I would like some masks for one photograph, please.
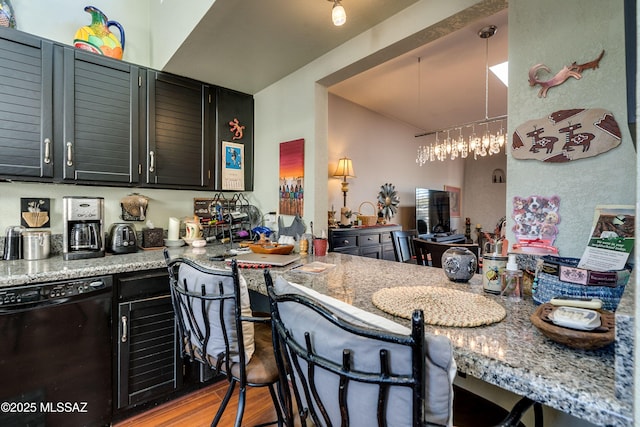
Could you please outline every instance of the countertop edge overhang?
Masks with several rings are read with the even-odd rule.
[[[633,394],[633,370],[628,369],[628,363],[633,363],[633,280],[628,285],[616,317],[616,343],[602,350],[590,351],[573,350],[545,338],[528,320],[535,307],[530,298],[520,303],[511,303],[494,296],[507,309],[507,318],[498,324],[474,328],[455,328],[427,326],[426,330],[431,333],[446,335],[452,340],[459,371],[520,395],[525,395],[555,409],[599,425],[622,426],[633,425],[632,400],[615,397]],[[273,276],[282,275],[288,280],[306,285],[323,293],[335,296],[349,294],[355,306],[406,325],[408,321],[391,316],[377,309],[371,302],[372,293],[382,287],[420,285],[447,286],[482,294],[481,278],[477,275],[467,284],[455,284],[447,281],[442,270],[348,255],[329,253],[326,257],[316,258],[322,262],[333,263],[337,266],[321,274],[302,273],[287,267],[271,269]],[[37,261],[0,261],[0,292],[7,287],[104,275],[165,268],[163,251],[155,250],[123,255],[113,255],[85,260],[63,261],[60,255]],[[206,266],[222,267],[224,263],[207,260],[209,256],[227,251],[229,247],[213,244],[200,251],[187,247],[169,250],[172,256],[187,256]],[[243,269],[249,288],[262,294],[266,293],[262,269]],[[314,256],[302,257],[302,263],[313,261]]]

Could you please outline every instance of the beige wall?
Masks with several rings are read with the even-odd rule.
[[[493,232],[500,218],[505,215],[506,191],[506,183],[492,183],[492,173],[496,169],[504,170],[507,180],[508,176],[506,166],[507,158],[504,147],[500,153],[475,160],[471,157],[467,158],[464,163],[463,208],[463,217],[470,217],[472,238],[476,240],[475,225],[480,224],[484,232]]]
[[[406,228],[415,228],[415,187],[422,187],[442,190],[447,185],[461,187],[463,183],[463,161],[428,163],[421,167],[416,164],[415,159],[419,141],[414,137],[419,130],[397,121],[382,116],[335,95],[330,95],[328,107],[329,115],[329,141],[328,145],[329,159],[327,171],[329,182],[328,189],[329,207],[333,206],[338,213],[343,205],[343,194],[341,190],[341,179],[331,177],[336,167],[338,158],[346,156],[352,159],[357,177],[349,179],[349,191],[347,195],[347,206],[356,212],[363,202],[372,202],[375,206],[380,186],[388,182],[395,186],[399,199],[399,214],[390,221],[399,224]],[[368,215],[375,214],[370,205],[366,204],[362,206],[363,213]]]

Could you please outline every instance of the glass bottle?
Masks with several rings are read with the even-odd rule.
[[[509,254],[506,267],[502,273],[502,290],[501,295],[506,296],[508,300],[518,302],[522,300],[523,294],[522,282],[523,272],[517,268],[516,254]]]

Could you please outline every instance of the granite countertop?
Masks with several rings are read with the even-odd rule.
[[[630,292],[625,292],[620,307],[624,321],[630,324],[631,330],[619,332],[620,324],[616,329],[617,343],[595,351],[575,350],[548,340],[528,320],[536,308],[530,297],[519,303],[508,301],[498,296],[484,295],[504,305],[508,316],[501,322],[486,326],[471,328],[442,327],[426,325],[427,332],[448,336],[452,340],[459,371],[523,396],[527,396],[543,404],[598,425],[629,426],[633,424],[632,399],[618,399],[616,395],[632,395],[632,370],[620,369],[619,358],[633,353],[633,309]],[[335,264],[334,268],[319,274],[305,273],[289,267],[271,269],[273,276],[283,275],[287,280],[305,285],[318,291],[338,298],[351,300],[353,305],[408,326],[409,321],[384,313],[373,305],[371,298],[374,292],[382,287],[405,286],[442,286],[482,294],[481,276],[477,275],[467,284],[450,283],[440,269],[334,253],[329,253],[326,257],[316,258],[320,261]],[[0,261],[0,293],[3,287],[166,267],[162,251],[154,250],[124,255],[113,255],[87,260],[63,261],[61,256],[35,261]],[[205,266],[220,267],[225,263],[208,260],[209,255],[224,253],[225,249],[222,245],[211,245],[202,250],[186,247],[170,250],[171,257],[180,255],[191,258]],[[246,278],[250,289],[266,294],[262,269],[243,269],[242,273]],[[302,257],[301,263],[314,261],[314,256]]]

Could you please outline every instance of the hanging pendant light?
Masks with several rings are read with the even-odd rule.
[[[448,129],[442,129],[415,135],[417,137],[435,135],[435,141],[428,146],[426,144],[419,147],[416,162],[420,167],[428,161],[443,161],[448,158],[454,160],[459,157],[466,158],[469,154],[473,154],[474,159],[499,153],[505,144],[504,125],[506,115],[490,118],[488,114],[489,102],[489,50],[489,38],[496,34],[498,28],[494,25],[490,25],[478,30],[478,36],[486,41],[485,48],[485,115],[483,119],[452,127]],[[469,137],[466,141],[462,133],[463,128],[473,128]],[[488,125],[500,122],[500,128],[498,132],[492,132]],[[420,58],[418,58],[418,97],[421,93],[420,82]],[[476,133],[475,125],[485,125],[484,133]],[[459,130],[459,136],[457,140],[450,137],[450,131]],[[441,142],[438,137],[439,132],[446,133],[446,139]],[[420,97],[418,102],[420,108]]]
[[[346,21],[346,13],[344,7],[341,5],[340,0],[327,0],[329,1],[333,1],[332,14],[332,21],[335,26],[342,26]]]

